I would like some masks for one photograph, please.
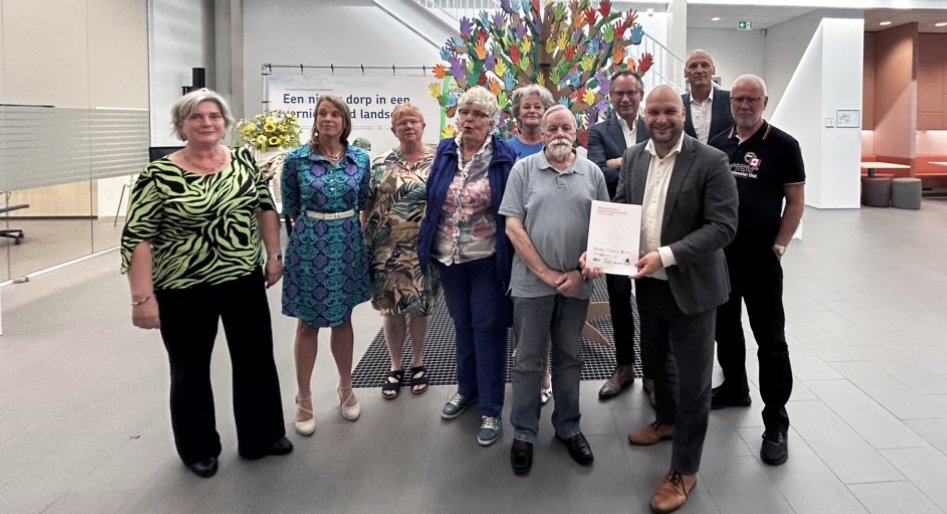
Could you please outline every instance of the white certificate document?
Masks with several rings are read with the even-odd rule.
[[[593,200],[588,237],[586,260],[586,266],[601,268],[605,273],[629,276],[638,273],[635,264],[638,259],[641,225],[641,206]]]

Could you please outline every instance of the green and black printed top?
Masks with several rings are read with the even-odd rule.
[[[139,177],[131,193],[128,213],[121,240],[122,274],[127,273],[135,246],[144,241],[151,243],[153,258],[153,281],[155,289],[183,289],[198,285],[214,285],[245,276],[262,263],[261,240],[255,215],[262,210],[276,210],[265,179],[261,175],[249,149],[231,149],[231,164],[225,169],[209,176],[187,172],[165,157],[152,162]]]

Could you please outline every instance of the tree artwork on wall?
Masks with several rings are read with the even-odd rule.
[[[644,32],[633,9],[623,13],[612,9],[611,0],[601,0],[597,9],[590,6],[589,0],[571,0],[568,4],[546,1],[541,10],[539,0],[501,0],[501,9],[491,14],[482,10],[477,18],[461,18],[459,36],[449,38],[439,54],[443,62],[435,66],[433,73],[441,82],[430,84],[430,91],[441,107],[441,137],[453,137],[458,129],[447,120],[454,117],[459,96],[467,89],[476,85],[486,87],[497,96],[501,111],[498,131],[503,138],[515,134],[515,122],[512,111],[512,93],[518,87],[536,83],[549,89],[555,100],[569,108],[576,116],[580,145],[587,146],[588,129],[608,110],[609,75],[617,71],[630,70],[642,75],[651,67],[654,58],[646,52],[637,60],[625,52],[628,46],[641,44]]]

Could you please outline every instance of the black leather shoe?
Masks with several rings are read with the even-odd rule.
[[[286,455],[292,452],[294,448],[290,440],[284,436],[272,446],[261,452],[240,452],[241,457],[247,460],[256,460],[268,456],[279,456]]]
[[[589,465],[593,462],[594,458],[592,451],[588,442],[582,433],[579,433],[568,439],[562,438],[557,434],[556,438],[566,446],[571,457],[579,464],[585,466]]]
[[[763,433],[760,454],[762,461],[767,464],[775,466],[781,465],[787,461],[788,457],[787,434],[784,432],[773,430],[769,430]]]
[[[215,475],[218,470],[218,460],[215,456],[207,459],[186,465],[190,470],[197,475],[203,478],[209,478]]]
[[[511,451],[511,463],[514,474],[519,475],[525,475],[531,470],[533,451],[533,444],[525,441],[514,439]]]
[[[716,410],[731,407],[749,407],[751,404],[751,398],[747,392],[740,394],[734,394],[729,391],[724,389],[722,386],[712,388],[711,409]]]

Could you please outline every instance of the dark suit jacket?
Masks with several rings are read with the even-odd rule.
[[[677,264],[666,269],[670,288],[678,306],[684,314],[696,314],[716,307],[727,301],[730,290],[729,276],[723,248],[735,237],[738,217],[738,196],[736,182],[731,173],[728,157],[722,152],[684,134],[681,153],[677,156],[668,187],[661,236],[661,246],[670,246]],[[642,142],[625,151],[615,202],[641,205],[652,155],[645,149],[647,142]]]
[[[608,119],[592,126],[589,132],[588,145],[588,159],[594,162],[602,171],[605,176],[609,197],[614,198],[618,183],[619,169],[609,169],[605,163],[609,159],[621,157],[627,149],[623,132],[618,120],[617,115],[613,112]],[[641,142],[649,139],[649,133],[642,118],[637,118],[636,142]]]
[[[734,124],[730,103],[730,91],[719,88],[720,87],[714,86],[710,128],[708,135],[708,141],[717,134],[732,127]],[[696,132],[693,125],[691,109],[691,96],[689,92],[681,95],[684,103],[686,118],[684,128],[685,133],[696,138]]]

